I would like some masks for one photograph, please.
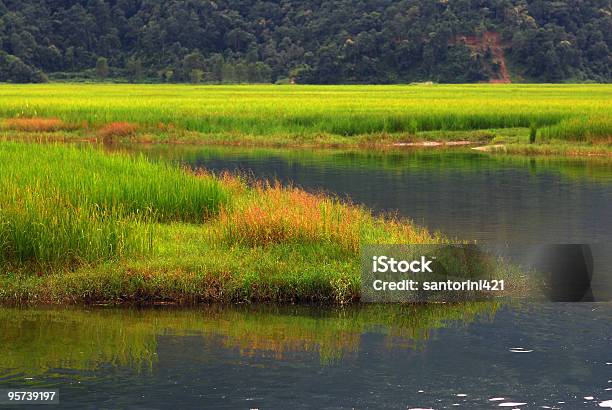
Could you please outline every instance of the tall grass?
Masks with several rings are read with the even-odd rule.
[[[153,222],[174,221],[201,222],[218,213],[220,207],[227,199],[227,194],[215,178],[208,176],[196,176],[169,165],[152,163],[141,157],[134,158],[123,155],[108,155],[90,148],[32,145],[0,142],[0,262],[73,265],[84,261],[93,262],[121,256],[133,252],[143,252],[151,249]]]
[[[595,143],[612,143],[612,121],[609,115],[603,117],[591,118],[587,117],[571,118],[549,127],[542,129],[540,135],[543,140],[551,140],[555,139],[560,140],[577,141]]]
[[[82,203],[78,205],[72,204],[57,188],[52,188],[43,193],[40,189],[3,184],[3,189],[8,189],[9,196],[2,198],[0,210],[0,263],[34,263],[40,265],[55,265],[70,268],[85,262],[93,263],[116,258],[129,254],[146,252],[152,249],[152,226],[149,219],[127,214],[119,205],[104,209],[94,204]]]
[[[211,134],[276,135],[287,134],[331,134],[349,136],[376,133],[411,133],[440,130],[471,130],[516,127],[529,128],[533,123],[539,130],[576,118],[587,118],[611,124],[612,85],[484,85],[388,86],[202,86],[172,85],[96,85],[52,84],[48,85],[0,85],[0,118],[54,117],[72,125],[85,121],[96,128],[115,122],[133,122],[144,128],[156,129],[169,127]],[[577,130],[579,136],[588,132],[591,122],[584,123],[587,131]],[[593,131],[593,136],[602,134]]]
[[[52,145],[31,145],[15,143],[1,143],[0,148],[0,184],[12,180],[43,193],[53,188],[62,193],[70,203],[78,205],[85,202],[93,204],[103,209],[109,209],[119,205],[128,213],[145,213],[151,215],[157,222],[172,221],[201,222],[218,213],[221,204],[227,200],[227,194],[216,179],[208,176],[187,175],[185,171],[174,166],[163,163],[152,163],[141,156],[131,156],[118,154],[108,155],[90,147],[77,148],[68,146]]]
[[[443,240],[410,223],[392,218],[374,217],[370,211],[362,207],[342,202],[333,197],[309,193],[297,188],[283,187],[278,183],[273,184],[263,183],[257,185],[230,207],[222,211],[219,221],[219,229],[222,239],[229,243],[257,247],[279,244],[316,244],[337,247],[351,255],[358,255],[362,243],[431,243]]]

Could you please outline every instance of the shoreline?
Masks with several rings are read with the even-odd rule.
[[[180,304],[219,303],[352,304],[360,298],[360,245],[366,243],[448,243],[447,239],[405,219],[375,215],[368,209],[328,195],[308,193],[300,189],[262,182],[252,185],[239,177],[227,174],[218,176],[195,172],[125,154],[101,152],[90,147],[2,142],[0,146],[0,241],[0,304],[19,305],[172,302]]]
[[[460,131],[457,138],[434,138],[428,133],[414,136],[379,134],[360,135],[352,137],[332,135],[296,135],[292,136],[282,135],[249,135],[235,134],[227,135],[205,134],[186,131],[171,135],[164,135],[149,133],[142,133],[126,136],[103,137],[92,133],[56,131],[50,132],[27,132],[3,129],[0,126],[0,141],[18,141],[34,143],[87,143],[114,146],[135,144],[145,145],[224,146],[233,147],[316,149],[347,149],[384,151],[389,150],[416,149],[439,149],[470,148],[475,151],[491,154],[503,154],[528,156],[575,157],[612,157],[612,144],[586,144],[563,141],[554,141],[542,143],[523,142],[527,137],[509,137],[502,135],[483,137],[483,133],[490,130],[478,130],[471,132]]]

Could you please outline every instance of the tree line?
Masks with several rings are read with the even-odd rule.
[[[0,0],[0,81],[21,82],[40,82],[48,80],[107,80],[209,83],[253,83],[286,82],[327,84],[336,83],[398,83],[424,81],[447,82],[474,82],[491,80],[499,74],[500,60],[488,45],[474,46],[487,33],[495,33],[504,52],[506,63],[514,79],[543,82],[580,81],[610,82],[612,75],[612,0],[215,0]]]

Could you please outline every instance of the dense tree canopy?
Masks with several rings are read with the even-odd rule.
[[[26,82],[45,81],[48,75],[55,79],[100,78],[177,82],[257,82],[294,81],[302,83],[386,83],[421,81],[465,82],[507,79],[508,75],[529,81],[594,81],[609,82],[612,78],[612,0],[216,0],[0,0],[0,81]]]

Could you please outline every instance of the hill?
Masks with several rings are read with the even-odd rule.
[[[232,83],[241,82],[353,83],[458,82],[508,82],[512,80],[542,82],[586,81],[609,82],[612,78],[612,0],[361,0],[288,0],[272,1],[250,0],[19,0],[0,0],[0,81],[21,82],[85,79],[144,81]]]

